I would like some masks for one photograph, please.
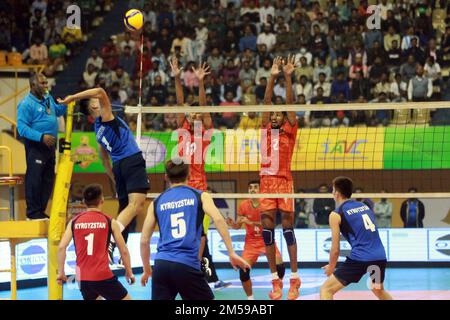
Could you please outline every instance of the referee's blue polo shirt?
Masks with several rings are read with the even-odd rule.
[[[17,114],[17,128],[20,136],[30,140],[40,142],[44,134],[52,135],[52,136],[57,137],[58,131],[58,124],[57,117],[64,115],[68,108],[64,105],[57,104],[50,94],[45,95],[43,100],[40,100],[30,92],[18,105]]]

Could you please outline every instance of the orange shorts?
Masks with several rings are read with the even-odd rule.
[[[259,243],[245,242],[244,249],[242,256],[243,260],[244,259],[252,265],[257,262],[259,256],[267,254],[266,253],[264,244],[262,245]],[[282,261],[281,254],[278,248],[275,243],[276,257],[278,261]]]
[[[262,176],[260,182],[260,193],[271,193],[275,194],[278,193],[283,194],[293,193],[293,180],[284,177],[270,176]],[[264,212],[272,210],[279,210],[285,212],[294,212],[294,198],[264,198],[260,200],[260,208],[261,212]]]

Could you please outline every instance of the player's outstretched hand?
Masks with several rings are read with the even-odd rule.
[[[152,273],[152,272],[147,273],[147,272],[144,271],[144,272],[141,277],[141,285],[145,287],[147,285],[149,277],[151,277]]]
[[[281,66],[283,62],[282,58],[278,56],[273,61],[272,67],[271,70],[271,76],[275,76],[275,77],[279,74],[280,70],[280,66]]]
[[[245,260],[235,253],[233,252],[234,253],[230,255],[230,262],[233,267],[234,270],[237,270],[238,267],[243,270],[250,270],[251,268],[251,266]]]
[[[57,282],[60,286],[61,285],[66,282],[67,282],[68,279],[66,275],[64,274],[58,274],[57,278]]]
[[[172,73],[174,77],[179,77],[183,68],[182,67],[180,68],[178,64],[178,59],[175,57],[173,57],[169,62],[171,67]]]
[[[196,70],[193,66],[192,69],[192,70],[196,76],[200,81],[203,80],[206,75],[210,74],[210,68],[205,62],[197,69]]]
[[[324,275],[325,273],[328,277],[332,275],[331,274],[335,271],[331,268],[330,267],[328,263],[327,265],[322,267],[323,271],[324,269]]]
[[[294,72],[295,68],[295,56],[293,55],[289,55],[287,59],[288,60],[283,62],[285,62],[283,68],[284,73],[289,76],[290,75]]]
[[[71,102],[75,101],[75,100],[72,95],[69,95],[64,98],[65,99],[57,98],[57,100],[58,104],[62,104],[67,105]]]
[[[128,284],[133,285],[135,282],[135,277],[133,273],[132,272],[130,273],[128,275],[128,272],[125,276],[126,279]]]

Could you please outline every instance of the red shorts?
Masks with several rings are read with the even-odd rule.
[[[251,242],[245,242],[244,249],[242,256],[243,260],[244,259],[252,265],[257,262],[259,256],[264,255],[266,254],[265,247],[264,243],[262,241],[262,246],[260,242],[255,243]],[[275,243],[276,257],[278,261],[282,261],[281,254],[278,248]]]
[[[260,182],[260,193],[264,193],[283,194],[293,193],[293,180],[284,177],[272,176],[262,176]],[[294,212],[294,198],[264,198],[260,200],[260,208],[261,212],[264,212],[272,210],[279,210],[285,212]]]
[[[189,180],[188,182],[188,186],[202,191],[206,191],[207,189],[207,183],[205,181],[197,180]]]

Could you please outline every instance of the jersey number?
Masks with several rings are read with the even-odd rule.
[[[362,216],[365,228],[367,229],[365,230],[371,230],[371,232],[375,232],[376,230],[376,228],[369,216],[366,214],[362,214]]]
[[[273,139],[273,150],[278,151],[279,149],[279,139]]]
[[[179,212],[181,213],[176,213],[171,215],[171,220],[172,234],[173,238],[181,238],[185,236],[186,234],[186,223],[184,219],[183,220],[184,214],[184,212]]]
[[[88,242],[87,250],[87,254],[88,256],[92,256],[93,254],[93,247],[94,237],[94,233],[90,233],[89,235],[85,237],[85,241],[86,239]]]
[[[111,146],[110,146],[108,141],[106,140],[105,136],[103,136],[101,141],[104,143],[108,151],[111,152],[112,150]]]

